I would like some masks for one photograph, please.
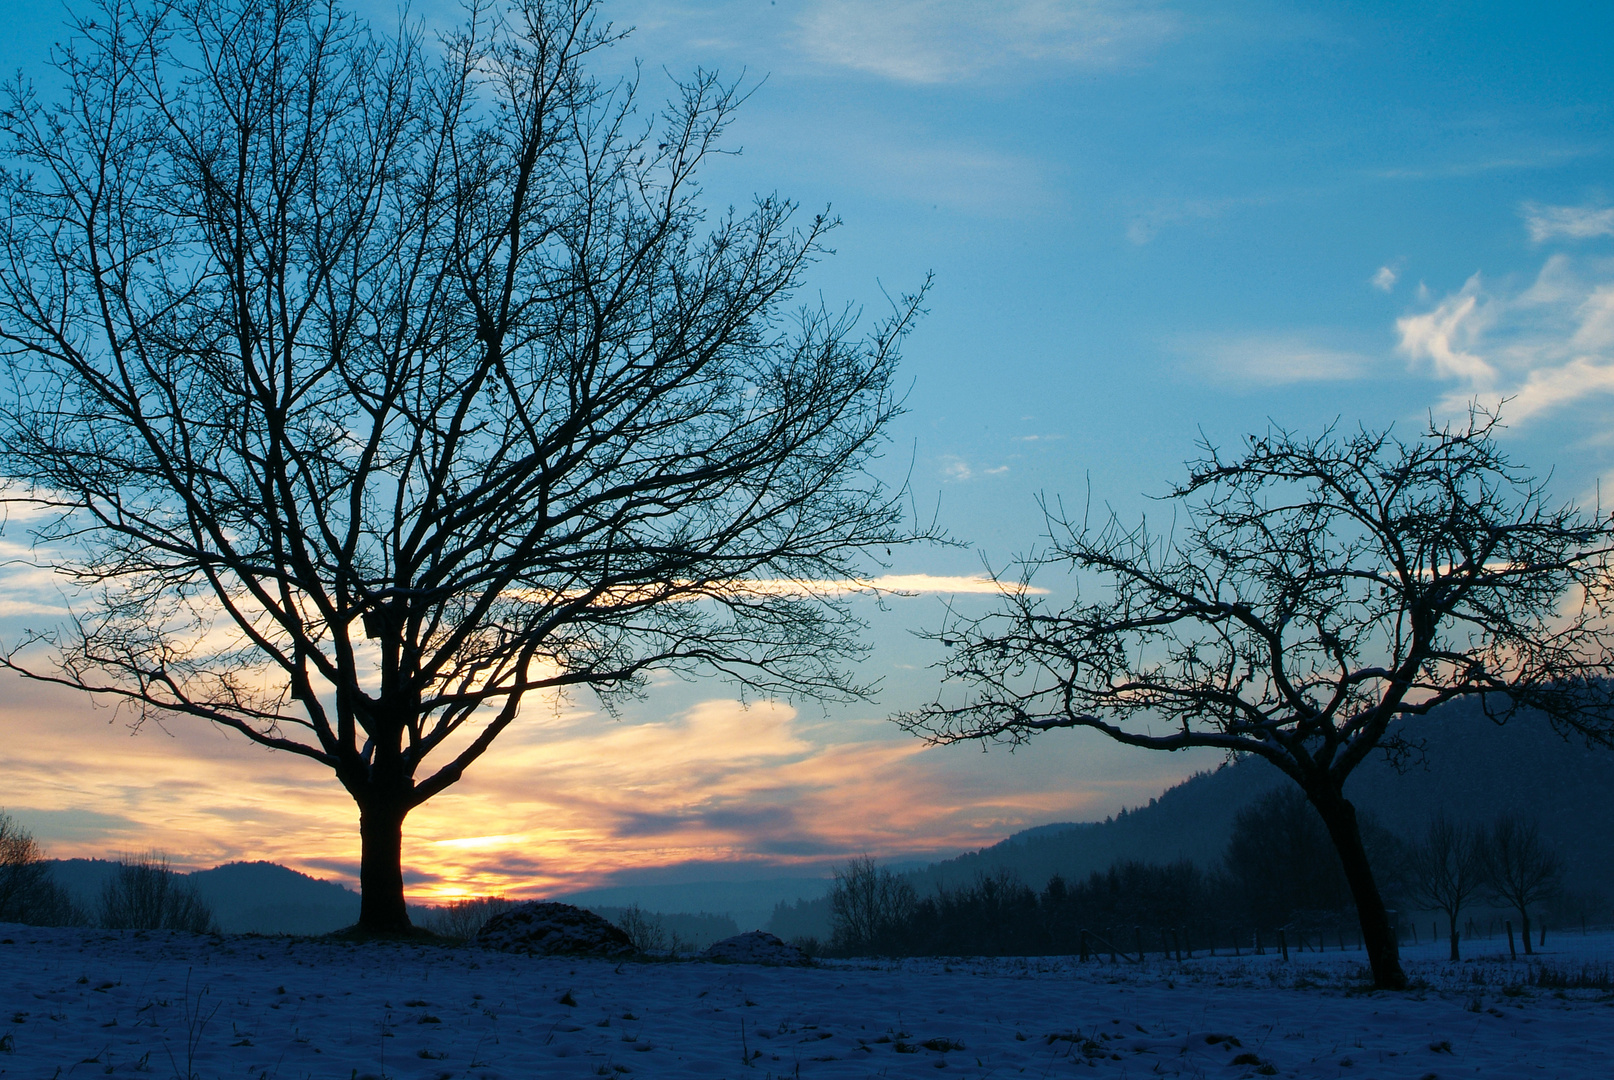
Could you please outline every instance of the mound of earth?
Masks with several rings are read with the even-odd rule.
[[[476,945],[508,952],[524,952],[539,955],[571,955],[605,957],[631,956],[636,951],[629,937],[618,927],[590,911],[560,902],[530,901],[516,906],[489,919],[476,936]]]
[[[702,954],[706,959],[725,962],[750,963],[785,966],[810,966],[811,960],[800,948],[784,942],[776,936],[765,931],[758,930],[737,935],[714,943]]]

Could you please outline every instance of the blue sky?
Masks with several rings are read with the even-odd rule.
[[[1614,467],[1614,64],[1614,9],[1605,4],[1144,3],[1058,0],[794,0],[692,3],[621,0],[605,10],[634,32],[610,62],[642,61],[646,103],[666,94],[668,73],[715,67],[755,88],[729,134],[740,155],[715,162],[705,181],[714,207],[774,190],[844,219],[811,286],[831,304],[860,303],[871,314],[934,271],[928,314],[905,349],[910,395],[886,464],[969,550],[920,548],[898,555],[897,573],[970,574],[1034,545],[1041,526],[1036,496],[1093,497],[1133,516],[1178,476],[1201,436],[1226,444],[1271,422],[1311,431],[1327,423],[1416,426],[1508,397],[1506,447],[1566,497],[1590,500]],[[864,851],[894,858],[989,842],[1021,826],[1108,813],[1215,759],[1154,756],[1056,735],[1029,754],[921,751],[882,719],[930,694],[929,647],[910,632],[939,622],[940,600],[924,595],[872,611],[873,672],[888,680],[880,702],[848,709],[762,705],[745,713],[722,685],[667,682],[616,723],[581,699],[539,724],[501,762],[410,821],[424,889],[592,884],[652,864],[831,860]],[[0,705],[0,724],[41,756],[9,767],[20,815],[64,850],[163,843],[197,858],[277,857],[334,874],[351,865],[350,810],[332,783],[205,732],[129,738],[103,715],[47,694]],[[91,757],[140,744],[137,756],[179,764],[220,754],[234,762],[230,789],[200,787],[181,815],[149,785],[94,786],[50,776],[41,717],[67,715]],[[11,26],[3,66],[37,68],[59,19],[51,6],[3,4]],[[658,745],[683,748],[679,774],[623,764]],[[297,817],[276,793],[297,776],[324,809]],[[304,838],[278,847],[217,827],[242,820]],[[430,26],[454,21],[457,7],[426,0],[411,9]],[[385,26],[397,9],[367,2],[359,8]],[[470,836],[466,817],[502,816]]]

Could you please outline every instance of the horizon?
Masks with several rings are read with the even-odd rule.
[[[705,173],[711,207],[778,190],[810,211],[827,204],[844,220],[807,291],[879,314],[885,301],[936,271],[936,285],[898,373],[910,393],[885,461],[894,482],[910,476],[915,508],[973,547],[899,550],[890,569],[915,595],[855,603],[870,625],[866,675],[885,680],[877,702],[849,706],[743,700],[729,684],[662,677],[614,718],[590,698],[531,700],[522,718],[458,785],[411,814],[404,827],[406,887],[413,902],[607,888],[621,877],[703,865],[785,872],[871,853],[884,862],[941,859],[1043,824],[1103,820],[1222,760],[1218,753],[1149,754],[1069,731],[1042,736],[1024,753],[924,746],[885,719],[930,698],[941,649],[913,635],[938,626],[949,597],[967,609],[989,602],[981,559],[1000,570],[1040,539],[1039,496],[1090,499],[1134,519],[1179,477],[1201,438],[1226,446],[1273,423],[1311,433],[1331,422],[1408,430],[1507,398],[1502,447],[1551,483],[1554,497],[1593,503],[1614,466],[1614,186],[1608,181],[1614,76],[1601,53],[1614,13],[1593,5],[1523,12],[1506,5],[1313,11],[1254,1],[1211,13],[1151,0],[1072,6],[1034,2],[784,0],[771,4],[608,3],[605,14],[638,29],[601,68],[607,76],[642,58],[646,108],[668,91],[661,71],[744,70],[752,93],[724,145],[745,149]],[[4,806],[57,858],[158,847],[180,868],[265,860],[344,885],[358,881],[357,809],[325,771],[182,718],[131,737],[121,716],[83,698],[6,676],[0,696]],[[62,611],[55,583],[11,569],[0,602],[0,641]],[[11,66],[40,77],[61,10],[9,1]],[[436,0],[410,8],[431,29],[452,23],[458,7]],[[15,521],[0,538],[0,558],[24,558],[27,537]],[[373,1],[354,5],[384,30],[393,8]]]

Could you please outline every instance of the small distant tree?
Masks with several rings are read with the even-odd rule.
[[[217,932],[218,927],[212,910],[194,885],[172,870],[165,855],[149,852],[141,855],[130,856],[121,861],[113,877],[103,888],[99,911],[101,925],[110,929],[173,930],[199,934]]]
[[[1562,864],[1559,856],[1542,842],[1536,822],[1512,815],[1498,818],[1490,828],[1483,846],[1483,862],[1485,882],[1494,899],[1509,906],[1519,914],[1526,955],[1532,954],[1529,908],[1549,899],[1556,894],[1561,884]]]
[[[1507,460],[1495,444],[1496,418],[1476,410],[1465,425],[1429,428],[1415,440],[1367,430],[1304,438],[1280,429],[1255,437],[1234,457],[1209,446],[1172,494],[1182,513],[1167,534],[1047,508],[1051,545],[1022,563],[1022,582],[1048,568],[1072,572],[1075,599],[1062,608],[1027,588],[1007,590],[1001,610],[978,618],[954,613],[936,636],[953,649],[942,667],[966,692],[897,718],[906,728],[937,742],[991,738],[1016,743],[1057,728],[1089,728],[1131,746],[1165,751],[1201,747],[1264,758],[1299,786],[1329,832],[1351,892],[1377,986],[1405,985],[1396,939],[1345,781],[1377,749],[1399,762],[1419,752],[1416,719],[1447,702],[1473,696],[1498,723],[1522,709],[1540,709],[1559,727],[1609,745],[1614,701],[1608,620],[1614,519],[1548,503],[1542,483]]]
[[[1408,857],[1408,897],[1414,902],[1430,909],[1441,911],[1448,920],[1451,961],[1460,960],[1458,920],[1460,912],[1486,883],[1485,843],[1482,833],[1453,821],[1442,811],[1431,820],[1422,840],[1411,847]]]
[[[858,955],[878,951],[883,943],[900,934],[911,919],[917,902],[917,895],[912,885],[886,868],[877,867],[870,856],[849,860],[845,868],[835,871],[831,897],[831,949],[844,954]]]
[[[661,953],[669,948],[668,931],[663,921],[653,913],[646,912],[635,902],[621,910],[613,921],[629,938],[635,949],[641,953]]]
[[[83,922],[84,918],[65,890],[54,881],[42,849],[33,836],[8,814],[0,810],[0,922],[12,922],[36,925],[71,925]]]

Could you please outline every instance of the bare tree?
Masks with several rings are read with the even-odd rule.
[[[157,851],[123,857],[113,877],[104,886],[99,907],[100,925],[112,929],[175,930],[199,934],[217,932],[218,926],[213,912],[194,885],[172,870],[166,856]]]
[[[917,896],[912,885],[885,868],[877,868],[870,856],[850,860],[845,868],[835,872],[831,896],[831,947],[843,953],[858,955],[875,951],[894,934],[900,932],[911,918],[917,903]]]
[[[1375,748],[1399,758],[1418,751],[1414,719],[1456,698],[1475,696],[1498,722],[1522,708],[1542,709],[1559,726],[1609,743],[1610,666],[1604,617],[1608,598],[1610,522],[1568,506],[1549,506],[1541,484],[1509,463],[1494,444],[1495,419],[1476,412],[1465,426],[1429,429],[1411,442],[1371,431],[1303,438],[1281,430],[1249,439],[1243,453],[1229,459],[1210,446],[1173,494],[1186,516],[1164,537],[1110,518],[1096,526],[1050,509],[1051,546],[1023,564],[1024,578],[1050,567],[1075,573],[1076,599],[1062,609],[1024,589],[1009,594],[1001,611],[978,618],[953,617],[937,636],[954,648],[943,666],[949,679],[971,689],[898,719],[932,740],[999,739],[1016,743],[1055,728],[1090,728],[1128,745],[1160,750],[1206,747],[1261,756],[1294,780],[1324,820],[1350,886],[1377,984],[1404,984],[1396,942],[1344,782]]]
[[[643,954],[660,954],[671,949],[675,954],[677,950],[670,942],[668,931],[662,919],[656,914],[643,911],[636,902],[622,909],[613,921],[631,940],[636,951]]]
[[[1442,811],[1430,821],[1423,839],[1411,848],[1409,856],[1408,890],[1410,899],[1430,909],[1441,911],[1447,918],[1449,928],[1450,960],[1460,960],[1458,921],[1460,912],[1485,884],[1486,878],[1484,837],[1477,831],[1453,821]]]
[[[1515,816],[1503,816],[1496,820],[1486,835],[1483,846],[1483,867],[1485,883],[1494,899],[1511,907],[1519,914],[1526,955],[1532,954],[1529,907],[1555,896],[1561,884],[1562,866],[1559,856],[1542,842],[1537,823]]]
[[[42,848],[31,834],[7,813],[0,811],[0,922],[13,922],[36,925],[74,925],[87,921],[65,890],[54,879]]]
[[[659,116],[640,120],[634,82],[599,82],[584,65],[621,38],[587,0],[515,0],[507,9],[474,2],[462,29],[431,45],[414,30],[378,34],[327,0],[103,0],[56,59],[67,99],[49,106],[17,82],[4,109],[5,156],[23,166],[0,177],[0,338],[8,366],[0,404],[0,476],[30,512],[37,563],[65,575],[74,607],[69,625],[40,630],[0,651],[12,671],[128,702],[136,721],[177,714],[209,721],[330,768],[359,805],[363,931],[406,932],[400,833],[407,813],[458,781],[537,692],[633,693],[653,668],[719,672],[765,693],[862,694],[845,664],[861,647],[843,588],[905,538],[901,498],[868,471],[893,416],[896,348],[920,305],[912,296],[863,337],[854,312],[787,306],[835,221],[822,215],[797,226],[794,205],[771,195],[707,221],[696,176],[739,101],[735,87],[699,71]]]

